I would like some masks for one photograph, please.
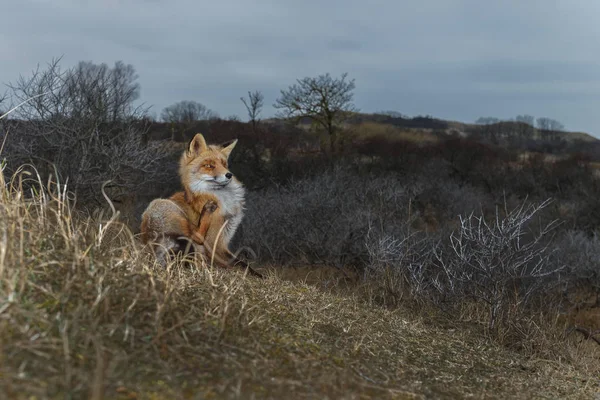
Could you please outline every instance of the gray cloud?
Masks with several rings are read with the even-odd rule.
[[[73,65],[80,60],[112,63],[117,60],[133,64],[139,73],[143,100],[158,113],[163,107],[183,99],[198,100],[223,115],[236,114],[243,116],[243,106],[238,99],[249,90],[262,89],[267,101],[266,115],[273,112],[271,106],[280,90],[302,77],[328,72],[337,75],[345,71],[356,80],[356,104],[364,111],[392,109],[411,115],[426,114],[469,122],[484,114],[506,118],[525,113],[559,119],[570,129],[600,133],[600,54],[597,50],[600,28],[596,22],[600,4],[594,0],[577,0],[554,2],[542,0],[486,2],[472,0],[386,1],[299,1],[285,0],[199,2],[191,0],[155,1],[131,0],[19,0],[3,6],[3,22],[0,26],[0,61],[2,65],[1,81],[13,81],[21,74],[26,75],[37,66],[63,54],[63,66]]]

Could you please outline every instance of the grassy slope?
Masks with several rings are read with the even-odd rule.
[[[165,270],[153,265],[126,228],[117,223],[75,217],[62,196],[36,196],[24,202],[21,189],[10,188],[0,192],[0,393],[6,398],[128,398],[170,399],[175,398],[458,398],[591,398],[600,390],[593,371],[587,372],[577,363],[531,359],[493,344],[466,326],[429,315],[427,309],[410,312],[402,307],[391,311],[372,302],[364,289],[335,286],[332,279],[315,284],[281,278],[272,272],[265,281],[245,277],[238,271],[213,271],[176,264]]]
[[[589,398],[600,389],[592,377],[565,364],[526,359],[521,355],[495,346],[457,326],[442,328],[439,324],[422,322],[422,318],[400,310],[392,311],[375,306],[347,293],[333,293],[299,282],[286,282],[272,275],[265,282],[244,278],[240,273],[224,272],[212,274],[213,288],[208,275],[176,268],[171,275],[192,274],[185,279],[185,288],[168,307],[170,316],[165,317],[161,334],[154,329],[145,330],[142,320],[132,322],[139,335],[123,342],[124,330],[117,328],[117,334],[110,338],[110,325],[97,327],[105,356],[98,374],[98,358],[81,338],[72,348],[71,379],[65,375],[64,344],[56,348],[46,362],[54,365],[55,373],[34,368],[13,386],[12,394],[29,392],[40,394],[69,392],[84,399],[97,381],[107,398],[247,398],[253,395],[257,398],[376,398],[463,398],[471,395],[480,398]],[[39,355],[25,354],[34,364]],[[4,342],[4,347],[19,346],[17,342]],[[150,310],[146,318],[152,320],[156,310]],[[9,371],[19,365],[7,361]],[[191,312],[196,319],[184,317]]]
[[[257,307],[254,324],[227,331],[219,341],[208,341],[204,362],[205,377],[198,377],[194,372],[180,376],[169,385],[174,388],[185,382],[191,393],[199,389],[204,395],[214,394],[218,397],[246,397],[251,394],[267,398],[354,398],[409,398],[432,397],[463,398],[469,396],[492,398],[542,398],[589,397],[599,389],[591,378],[573,370],[566,365],[557,365],[551,362],[529,361],[517,354],[494,346],[453,327],[444,329],[432,324],[426,324],[402,311],[388,311],[347,295],[327,293],[313,286],[282,281],[273,277],[266,282],[247,282],[243,285],[246,298]],[[183,395],[187,392],[175,389],[172,394]],[[145,391],[143,383],[134,390]]]

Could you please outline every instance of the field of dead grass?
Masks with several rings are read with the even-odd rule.
[[[72,208],[66,187],[52,183],[40,186],[33,171],[20,173],[8,181],[0,174],[0,384],[0,397],[11,399],[71,399],[316,398],[320,399],[361,398],[594,398],[600,391],[597,364],[598,354],[589,344],[564,343],[566,358],[533,358],[494,344],[465,323],[457,323],[425,307],[385,308],[378,303],[367,285],[342,286],[335,272],[283,271],[273,268],[262,268],[268,278],[259,281],[238,271],[213,270],[205,265],[192,266],[177,261],[164,270],[154,263],[117,215],[80,215]]]
[[[374,122],[364,122],[355,126],[351,126],[350,131],[351,135],[358,139],[367,139],[377,137],[391,142],[402,141],[419,144],[435,143],[439,141],[439,137],[427,130],[406,128],[402,129],[389,124],[378,123]]]

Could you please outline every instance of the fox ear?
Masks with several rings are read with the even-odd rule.
[[[222,145],[223,148],[221,150],[222,154],[224,154],[226,158],[229,158],[229,156],[236,144],[238,140],[239,139],[234,139],[233,141],[227,142]]]
[[[207,150],[207,145],[205,140],[202,134],[198,132],[190,142],[188,146],[187,155],[190,156],[195,156],[201,153],[206,150]]]

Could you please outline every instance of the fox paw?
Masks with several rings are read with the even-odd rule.
[[[203,208],[204,211],[210,213],[212,213],[216,211],[218,207],[217,203],[215,201],[211,200],[210,200],[206,202]]]

